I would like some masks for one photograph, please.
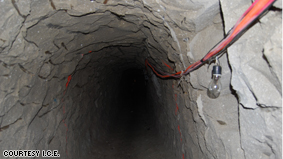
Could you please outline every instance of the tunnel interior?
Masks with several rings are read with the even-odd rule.
[[[146,58],[161,71],[174,73],[183,70],[201,58],[226,35],[244,11],[251,5],[251,1],[197,0],[186,1],[162,0],[70,0],[28,1],[12,0],[0,2],[0,147],[1,155],[10,150],[56,150],[60,154],[59,158],[132,159],[173,159],[226,158],[230,159],[279,158],[282,154],[282,39],[282,0],[277,0],[269,11],[229,48],[219,59],[222,69],[221,83],[222,87],[220,97],[210,100],[206,92],[211,79],[212,64],[206,64],[180,79],[166,79],[158,77],[145,63]]]
[[[113,122],[110,121],[111,124],[110,127],[115,127],[115,125],[125,125],[124,129],[128,132],[135,131],[135,127],[136,129],[142,122],[146,122],[141,120],[149,117],[141,116],[147,112],[146,110],[149,109],[147,104],[145,103],[146,99],[146,90],[144,77],[142,70],[131,69],[129,70],[125,70],[122,74],[122,78],[120,82],[119,80],[119,87],[116,93],[113,94],[118,95],[118,100],[116,103],[112,103],[118,106],[116,107],[118,108],[114,108],[109,112],[113,114],[111,118]],[[114,122],[116,121],[117,123]]]

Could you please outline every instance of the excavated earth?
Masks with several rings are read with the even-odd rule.
[[[282,153],[282,0],[277,0],[270,9],[235,42],[227,50],[219,59],[222,69],[221,83],[223,88],[219,97],[215,99],[208,98],[206,91],[211,78],[211,65],[206,64],[180,79],[163,79],[156,76],[150,69],[145,67],[145,59],[149,60],[152,64],[166,72],[175,72],[184,70],[191,64],[199,60],[224,37],[252,2],[242,0],[86,0],[0,0],[0,153],[1,158],[5,158],[2,153],[6,150],[58,150],[59,158],[74,159],[78,158],[95,159],[229,159],[281,159]]]

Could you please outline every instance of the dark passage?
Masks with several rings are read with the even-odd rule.
[[[163,142],[157,132],[157,128],[155,126],[156,114],[151,103],[147,98],[147,94],[149,90],[147,82],[143,70],[137,69],[128,69],[123,72],[121,80],[117,92],[111,92],[117,95],[119,100],[114,103],[113,104],[110,111],[107,133],[104,135],[108,137],[94,144],[93,151],[93,155],[99,158],[111,159],[115,158],[116,159],[158,159],[171,158],[172,154],[163,146]]]
[[[143,124],[150,124],[145,121],[153,117],[153,110],[150,110],[146,97],[146,91],[147,89],[142,70],[135,69],[131,69],[123,72],[118,91],[117,92],[118,99],[117,103],[113,103],[113,105],[110,114],[111,114],[110,118],[112,121],[110,122],[109,129],[111,132],[116,131],[125,131],[130,137],[134,137],[135,132],[139,132]]]
[[[138,69],[128,69],[130,70],[125,70],[122,74],[122,78],[120,82],[119,91],[121,102],[122,105],[126,104],[126,106],[128,106],[133,109],[137,108],[137,106],[131,106],[129,105],[136,104],[143,104],[140,102],[145,101],[146,96],[146,92],[147,88],[146,85],[146,81],[144,77],[143,71]],[[125,102],[127,103],[122,103]]]

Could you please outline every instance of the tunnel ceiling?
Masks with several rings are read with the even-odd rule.
[[[181,45],[179,41],[185,42],[193,36],[195,32],[204,28],[214,20],[204,21],[209,18],[212,18],[219,13],[218,8],[218,4],[213,3],[203,4],[204,2],[186,6],[193,9],[180,12],[178,8],[182,4],[177,4],[171,7],[167,6],[167,2],[162,2],[158,3],[149,1],[130,1],[125,3],[117,1],[109,1],[107,6],[99,1],[51,1],[36,2],[38,1],[12,1],[13,3],[7,2],[7,7],[1,11],[7,16],[11,15],[12,17],[3,22],[2,30],[7,30],[13,27],[9,32],[5,32],[2,36],[8,36],[2,38],[1,43],[2,55],[7,55],[9,57],[5,63],[15,63],[22,62],[27,63],[40,55],[41,62],[47,62],[50,58],[50,63],[57,64],[70,61],[78,55],[90,53],[89,51],[95,52],[104,48],[127,46],[127,50],[120,49],[121,52],[129,52],[129,58],[131,57],[130,52],[142,52],[143,59],[150,56],[154,59],[158,58],[167,59],[167,54],[170,53],[169,59],[175,62],[179,60],[178,54],[173,52],[181,52]],[[36,51],[30,55],[23,55],[20,50]],[[177,39],[176,35],[181,33],[182,39]],[[48,70],[47,63],[42,66]],[[172,28],[178,29],[177,33]],[[18,15],[12,15],[15,11]],[[209,12],[203,15],[204,11]],[[171,12],[169,15],[166,10]],[[181,31],[180,29],[187,31],[185,32]],[[18,57],[17,59],[12,57]]]

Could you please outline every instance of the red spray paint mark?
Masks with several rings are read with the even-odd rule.
[[[175,114],[176,116],[179,109],[177,102],[176,104]]]
[[[69,83],[71,80],[72,76],[70,75],[69,74],[68,79],[66,85],[65,92],[64,90],[63,96],[64,96],[67,90]],[[63,102],[63,97],[61,101]]]
[[[89,53],[93,52],[91,51],[87,52]]]
[[[66,85],[66,90],[68,86],[70,81],[71,81],[72,76],[70,75],[69,74],[68,79]]]
[[[174,94],[176,107],[175,111],[175,115],[177,115],[179,108],[177,102],[177,94]],[[182,137],[180,125],[178,123],[178,131],[180,135],[180,143],[182,143]],[[183,155],[182,153],[182,158],[185,159],[184,153]],[[174,88],[174,85],[172,85],[172,88]]]
[[[175,102],[177,102],[177,94],[175,94]]]
[[[102,3],[104,4],[107,4],[108,0],[106,0]]]
[[[67,149],[68,137],[67,138],[68,132],[68,127],[66,122],[65,119],[63,119],[63,123],[66,128],[66,134],[65,132],[66,138],[66,152],[65,150],[66,154],[66,155],[68,159],[68,153]],[[72,75],[69,75],[67,79],[66,86],[63,96],[65,95],[67,89],[72,78]],[[66,114],[66,110],[65,103],[63,103],[63,114],[65,115]],[[64,101],[63,99],[65,98],[62,98],[61,102],[65,102]]]
[[[167,67],[173,71],[173,68],[167,64],[162,60],[162,61]]]
[[[175,94],[175,101],[176,105],[175,114],[176,116],[179,109],[177,102],[177,94]]]
[[[182,137],[180,127],[178,124],[178,130],[180,134],[180,140],[182,143]]]
[[[68,131],[68,129],[67,125],[65,121],[65,119],[63,119],[63,122],[66,128],[66,131]],[[66,138],[67,140],[67,137]]]

